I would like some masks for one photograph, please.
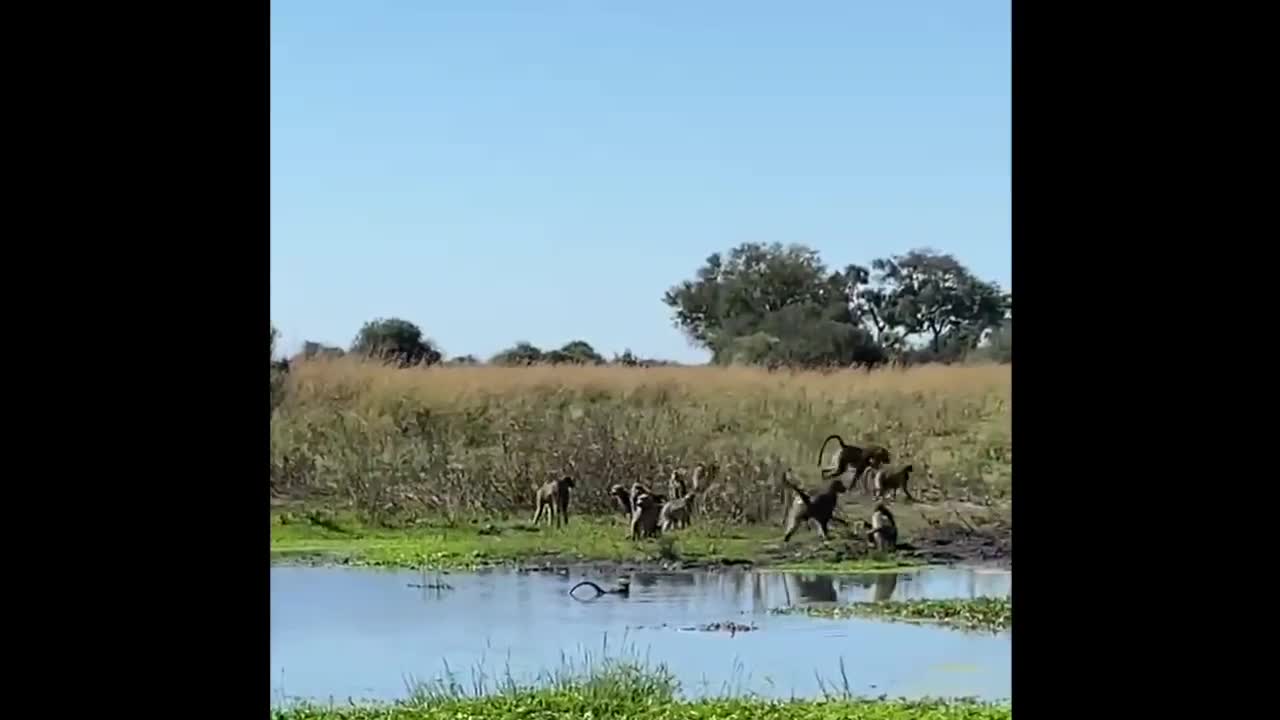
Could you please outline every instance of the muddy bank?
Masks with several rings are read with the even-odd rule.
[[[520,572],[589,572],[604,575],[642,572],[719,571],[723,570],[801,567],[815,572],[876,571],[876,567],[846,567],[867,562],[871,555],[870,545],[861,540],[837,537],[825,543],[767,543],[756,558],[724,558],[704,560],[669,559],[625,562],[593,561],[561,556],[547,556],[515,565]],[[917,529],[904,538],[896,555],[884,558],[884,569],[890,569],[896,559],[905,560],[904,564],[984,566],[1012,570],[1012,525],[1006,522],[994,521],[983,525],[939,524]]]
[[[933,525],[916,532],[902,554],[929,564],[942,565],[956,564],[975,565],[989,565],[1012,570],[1012,525],[1001,520],[980,526],[955,524]]]

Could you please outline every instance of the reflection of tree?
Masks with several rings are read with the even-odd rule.
[[[889,600],[897,586],[898,577],[898,573],[880,573],[875,577],[874,592],[874,602],[881,602]]]

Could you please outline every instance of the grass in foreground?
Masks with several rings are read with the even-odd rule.
[[[1012,629],[1012,612],[1011,601],[1007,598],[984,597],[973,599],[922,600],[889,601],[828,607],[793,607],[774,610],[778,614],[801,614],[830,618],[865,617],[918,622],[932,622],[967,629],[998,631]]]
[[[358,565],[410,568],[429,567],[460,569],[507,563],[580,562],[656,563],[665,561],[689,563],[715,563],[738,560],[781,569],[818,569],[829,572],[856,572],[893,569],[912,565],[908,559],[867,553],[865,542],[837,535],[838,539],[823,546],[812,532],[795,537],[789,545],[781,545],[779,528],[769,525],[703,524],[653,540],[634,542],[627,538],[622,518],[574,517],[569,528],[536,527],[520,520],[425,523],[402,529],[371,527],[351,516],[313,513],[281,513],[272,519],[271,550],[278,559],[310,559]]]
[[[991,720],[1012,718],[1011,706],[1004,703],[987,703],[968,700],[932,700],[916,701],[856,698],[847,695],[828,699],[778,701],[747,697],[727,697],[689,701],[678,698],[679,685],[664,667],[652,669],[630,662],[606,662],[602,669],[575,676],[557,675],[542,687],[519,686],[508,677],[493,694],[486,694],[482,681],[471,696],[455,681],[417,688],[410,700],[395,704],[337,705],[302,704],[272,710],[272,720],[454,720],[460,718],[526,719],[577,717],[582,718],[750,718],[798,720],[823,720],[827,718],[861,718],[865,720],[904,720],[911,717],[938,720]]]

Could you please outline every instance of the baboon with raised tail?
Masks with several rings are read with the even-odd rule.
[[[846,444],[838,434],[832,434],[826,438],[820,447],[817,461],[823,480],[843,475],[851,467],[855,468],[853,479],[856,484],[868,466],[878,466],[890,463],[890,455],[886,447],[872,445],[863,447]],[[839,443],[839,450],[835,467],[823,467],[822,462],[823,454],[828,443],[834,439]]]

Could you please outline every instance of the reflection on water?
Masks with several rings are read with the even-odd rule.
[[[1008,596],[1012,574],[936,568],[903,574],[829,575],[773,572],[633,573],[630,598],[607,595],[584,603],[569,598],[566,591],[583,578],[611,587],[616,578],[491,570],[442,576],[453,590],[412,589],[409,584],[425,584],[421,574],[337,568],[279,567],[272,569],[271,650],[273,696],[393,699],[406,694],[406,678],[440,678],[446,663],[465,680],[471,668],[480,663],[490,675],[510,672],[519,681],[533,681],[539,672],[559,668],[563,654],[573,657],[587,649],[598,654],[606,637],[613,656],[623,645],[654,663],[663,662],[680,678],[686,696],[735,690],[782,697],[820,694],[818,675],[828,682],[838,677],[841,658],[853,691],[872,695],[970,695],[997,699],[1010,696],[1010,637],[863,619],[831,620],[766,614],[780,606],[894,599]],[[758,631],[735,634],[680,631],[679,627],[725,621],[757,625]]]

